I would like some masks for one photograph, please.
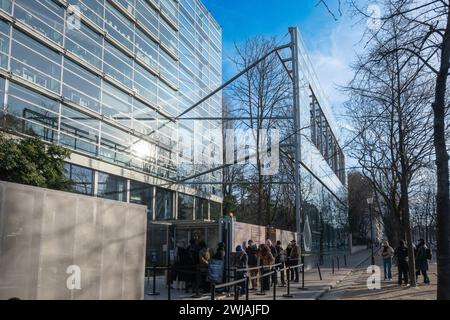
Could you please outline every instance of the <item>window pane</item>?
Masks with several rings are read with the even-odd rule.
[[[12,116],[8,118],[7,125],[10,129],[30,135],[38,136],[47,141],[56,142],[57,136],[58,121],[59,103],[53,100],[44,97],[30,90],[24,88],[14,83],[10,83],[9,90],[9,101],[7,110],[8,114]]]
[[[222,215],[221,209],[221,205],[222,204],[211,201],[210,204],[210,219],[213,220],[219,220],[219,219]]]
[[[153,210],[153,187],[147,184],[135,181],[130,181],[130,202],[147,206],[147,210],[149,214],[149,216],[152,216]]]
[[[66,59],[63,78],[64,83],[63,86],[63,93],[64,97],[84,107],[97,112],[100,112],[100,96],[101,92],[100,87],[100,78],[92,74],[88,71],[74,63]]]
[[[29,81],[55,92],[60,92],[61,60],[61,56],[57,53],[43,46],[17,30],[14,30],[12,48],[11,69],[13,73],[20,76]]]
[[[166,190],[158,188],[156,190],[156,219],[159,220],[165,220],[172,219],[174,218],[173,211],[173,192],[171,191]]]
[[[178,195],[178,219],[181,220],[193,220],[194,202],[194,197],[180,193]]]
[[[128,49],[133,50],[134,36],[134,24],[126,18],[110,4],[106,2],[105,30],[110,34],[123,45],[127,47]]]
[[[128,57],[114,47],[108,43],[105,43],[104,71],[104,72],[120,82],[126,86],[132,88],[132,80],[133,71],[132,64],[132,59]]]
[[[52,1],[46,0],[37,0],[33,1],[27,0],[16,0],[14,11],[14,16],[19,20],[25,23],[40,33],[52,40],[62,45],[63,40],[64,18],[64,9]]]
[[[102,45],[103,41],[101,36],[92,31],[86,26],[82,22],[80,25],[80,29],[67,29],[66,34],[66,48],[71,52],[79,57],[85,61],[93,65],[99,69],[101,69],[102,65]]]
[[[86,168],[67,163],[65,165],[65,174],[67,178],[71,181],[71,191],[77,193],[88,195],[93,195],[93,170]]]
[[[98,174],[98,197],[114,200],[126,202],[126,184],[127,186],[126,179],[116,176],[100,172]]]
[[[8,65],[9,45],[9,35],[10,25],[0,20],[0,67],[7,69]]]
[[[61,131],[60,144],[69,148],[93,155],[97,155],[99,136],[99,121],[88,116],[63,104],[62,108],[61,123]]]
[[[209,219],[208,216],[208,200],[200,198],[196,198],[196,215],[195,219],[198,220],[205,220]]]

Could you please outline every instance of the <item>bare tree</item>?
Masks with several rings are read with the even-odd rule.
[[[431,105],[433,112],[433,142],[435,149],[436,175],[437,179],[436,207],[437,215],[438,286],[437,299],[450,299],[450,220],[449,191],[449,157],[446,144],[446,119],[448,108],[447,83],[450,67],[450,5],[448,0],[432,0],[428,1],[414,0],[384,0],[383,4],[385,13],[379,20],[383,26],[380,31],[394,20],[400,20],[403,24],[402,31],[403,36],[400,42],[396,37],[382,39],[385,45],[384,56],[407,55],[409,61],[422,65],[425,70],[433,76],[434,86],[434,93]],[[352,2],[358,13],[369,18],[356,2]],[[378,38],[378,32],[374,32],[373,39]]]
[[[273,185],[274,176],[264,177],[263,172],[264,164],[261,160],[260,147],[266,143],[261,134],[261,130],[275,128],[279,129],[292,127],[286,121],[282,122],[273,118],[277,116],[288,114],[287,104],[291,99],[292,84],[290,79],[276,55],[270,55],[260,63],[232,84],[228,94],[232,103],[231,114],[248,117],[249,121],[242,121],[234,124],[234,128],[243,128],[253,130],[255,144],[254,157],[256,163],[251,169],[248,165],[244,171],[247,176],[254,184],[250,184],[247,189],[249,198],[256,200],[256,207],[252,204],[249,209],[257,217],[256,222],[260,225],[270,224],[274,219],[272,212],[274,204],[272,199],[280,194],[281,189]],[[237,69],[244,69],[276,46],[275,39],[268,39],[261,37],[255,37],[236,47],[236,55],[232,60]]]
[[[409,195],[411,183],[417,171],[430,165],[432,152],[432,112],[430,107],[432,99],[432,84],[431,79],[421,63],[411,60],[408,53],[393,50],[410,35],[405,31],[409,24],[398,17],[386,22],[379,31],[372,35],[372,39],[366,55],[361,57],[359,64],[355,66],[357,73],[348,89],[353,98],[349,106],[354,124],[358,131],[357,145],[353,153],[357,158],[364,172],[370,176],[375,188],[384,198],[398,219],[401,230],[401,236],[406,238],[410,259],[410,271],[411,285],[415,287],[414,250],[411,229]],[[391,50],[395,54],[385,54]]]

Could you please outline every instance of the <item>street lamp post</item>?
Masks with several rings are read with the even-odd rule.
[[[375,265],[374,251],[373,242],[373,227],[372,212],[372,208],[373,198],[371,197],[366,199],[369,206],[370,225],[371,241],[371,261],[372,265]]]

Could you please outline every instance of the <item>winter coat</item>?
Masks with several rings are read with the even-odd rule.
[[[298,260],[300,256],[300,249],[298,245],[296,244],[295,243],[292,247],[292,249],[290,253],[290,260]]]
[[[257,249],[256,245],[253,245],[246,248],[246,252],[248,257],[248,265],[251,266],[257,266]]]
[[[394,249],[390,246],[382,246],[379,252],[379,255],[382,256],[383,259],[389,259],[393,257],[394,255]]]
[[[415,261],[416,269],[419,270],[428,270],[429,264],[428,266],[427,251],[428,249],[426,245],[422,245],[416,249],[415,257]]]
[[[269,266],[273,264],[275,260],[271,252],[269,251],[261,255],[260,258],[260,264],[263,266]]]
[[[281,246],[276,246],[276,251],[275,262],[276,264],[280,263],[284,263],[285,261],[285,257],[286,253]]]
[[[408,249],[404,246],[400,246],[396,248],[394,252],[394,255],[397,259],[397,263],[399,264],[404,263],[408,263]]]

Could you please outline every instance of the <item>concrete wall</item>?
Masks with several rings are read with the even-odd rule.
[[[143,299],[144,291],[144,272],[147,218],[145,207],[62,192],[4,182],[0,182],[0,299],[8,299],[12,297],[18,297],[22,299]],[[80,267],[80,289],[76,289],[76,273],[67,268],[74,265]]]

